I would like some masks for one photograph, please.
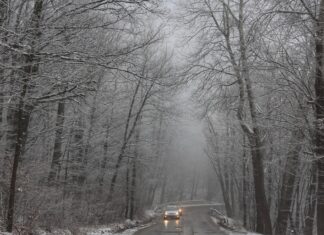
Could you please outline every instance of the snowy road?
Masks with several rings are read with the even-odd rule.
[[[184,208],[183,215],[179,221],[173,220],[165,221],[161,218],[157,223],[151,227],[139,231],[134,235],[228,235],[220,230],[219,226],[213,222],[208,214],[209,206],[198,206],[200,207],[194,206],[196,207],[188,207]]]

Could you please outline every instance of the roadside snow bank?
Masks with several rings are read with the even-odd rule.
[[[127,229],[119,233],[113,233],[111,229],[112,228],[97,228],[99,229],[94,229],[86,232],[85,234],[88,235],[131,235],[135,233],[138,229],[138,228]]]
[[[101,226],[83,227],[76,226],[68,229],[54,229],[50,231],[45,231],[44,229],[38,228],[33,229],[32,233],[36,235],[71,235],[75,234],[82,235],[132,235],[137,231],[144,228],[151,226],[153,222],[152,221],[156,218],[157,214],[152,210],[145,210],[141,220],[132,220],[128,219],[121,223],[113,223]],[[0,235],[12,235],[17,233],[9,233],[0,231]]]
[[[155,211],[153,210],[145,210],[144,215],[147,220],[150,220],[154,219],[157,215]]]
[[[54,229],[50,231],[46,231],[42,229],[38,228],[33,230],[33,234],[38,235],[71,235],[75,234],[80,235],[133,235],[137,231],[141,229],[152,225],[152,221],[153,217],[150,217],[150,219],[140,220],[126,220],[122,223],[113,223],[106,225],[99,226],[83,227],[75,227],[68,229]],[[14,234],[8,233],[0,232],[0,235],[12,235]]]
[[[148,227],[152,225],[152,223],[143,224],[139,224],[139,222],[138,221],[134,221],[128,220],[130,221],[125,222],[125,224],[115,224],[114,226],[97,228],[83,228],[82,230],[83,234],[88,235],[132,235],[137,231],[144,228]],[[132,227],[125,228],[125,226],[134,226]]]
[[[135,221],[127,220],[123,223],[116,223],[104,226],[90,227],[81,227],[77,228],[71,232],[73,230],[63,229],[57,229],[50,232],[39,229],[35,230],[35,234],[38,235],[70,235],[74,234],[85,235],[132,235],[137,231],[141,229],[146,227],[151,226],[152,223],[142,224],[141,225],[139,221]],[[0,235],[13,235],[9,233],[1,233],[0,231]]]
[[[263,235],[261,234],[255,233],[247,231],[246,230],[245,228],[236,221],[232,219],[225,216],[222,219],[222,221],[212,216],[211,217],[212,221],[216,224],[217,224],[221,226],[220,228],[221,230],[229,235]]]

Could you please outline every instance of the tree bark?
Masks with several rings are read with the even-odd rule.
[[[23,98],[25,97],[27,90],[27,85],[24,86],[20,94],[21,96],[18,107],[18,109],[15,115],[15,119],[17,123],[16,143],[15,144],[14,157],[11,175],[10,185],[9,200],[7,216],[7,232],[12,232],[13,224],[14,212],[15,198],[16,186],[18,166],[22,152],[27,132],[29,119],[29,114],[24,108],[24,103]]]
[[[113,194],[114,194],[115,186],[117,179],[118,173],[121,166],[122,161],[124,157],[125,151],[129,142],[129,141],[132,137],[140,119],[143,111],[143,109],[150,95],[150,92],[155,83],[154,81],[152,82],[145,92],[144,96],[135,115],[133,122],[131,124],[131,118],[133,114],[133,112],[134,106],[138,91],[142,82],[140,79],[137,83],[134,94],[133,94],[127,118],[125,128],[123,141],[115,166],[112,178],[110,182],[109,193],[107,198],[107,202],[111,201]]]
[[[253,174],[254,178],[255,196],[256,205],[257,213],[257,225],[256,232],[263,233],[267,235],[272,235],[272,225],[271,221],[269,208],[265,193],[264,182],[263,158],[262,145],[260,130],[257,119],[257,115],[255,102],[255,98],[253,92],[252,83],[250,78],[246,52],[247,46],[246,46],[243,23],[244,22],[243,13],[244,1],[240,0],[239,28],[240,48],[242,72],[242,76],[245,82],[246,90],[247,97],[252,124],[252,132],[249,131],[248,135],[250,142],[252,156]]]
[[[247,174],[246,170],[247,166],[247,160],[245,144],[245,135],[243,135],[243,156],[242,167],[243,165],[242,174],[243,174],[242,181],[242,195],[243,219],[243,225],[246,229],[247,225],[247,201],[246,203],[247,195],[247,179],[246,181]]]
[[[3,68],[1,68],[0,71],[0,79],[1,83],[0,94],[0,127],[3,121],[4,100],[4,96],[5,96],[4,92],[5,88],[4,90],[5,84],[4,86],[5,77],[5,73]],[[0,1],[0,26],[3,28],[8,17],[8,0],[2,0],[4,1]],[[1,61],[4,65],[6,63],[4,63],[7,59],[8,58],[4,58],[6,53],[6,49],[5,48],[1,48],[1,52],[3,56],[1,57]],[[0,32],[3,41],[5,42],[7,41],[7,37],[5,32],[1,32],[0,30],[1,34]],[[3,134],[2,128],[0,128],[0,139],[2,138]]]
[[[17,110],[15,113],[14,118],[17,125],[16,140],[14,150],[14,157],[10,183],[9,201],[8,205],[7,220],[6,228],[7,232],[12,232],[14,219],[14,214],[15,196],[17,176],[18,167],[19,163],[26,141],[27,133],[29,122],[30,114],[32,110],[33,106],[25,101],[25,100],[31,87],[29,83],[33,75],[37,74],[39,68],[37,58],[35,57],[36,43],[40,38],[41,34],[39,29],[40,27],[41,16],[43,8],[43,0],[36,0],[31,18],[31,27],[33,30],[31,34],[31,50],[29,54],[25,56],[25,62],[26,66],[24,66],[23,71],[24,76],[22,90],[21,88],[20,95]]]
[[[323,71],[324,67],[323,55],[324,49],[323,50],[324,42],[324,0],[321,0],[320,2],[316,33],[315,44],[316,73],[315,78],[315,95],[316,99],[315,102],[316,134],[315,147],[317,167],[317,211],[317,231],[318,235],[323,235],[324,233],[324,173],[324,75]]]
[[[252,124],[252,132],[246,130],[250,143],[251,150],[252,156],[252,161],[254,181],[255,197],[257,213],[257,225],[256,232],[263,233],[267,235],[272,235],[272,227],[269,208],[265,193],[264,180],[263,160],[262,145],[260,134],[260,130],[258,124],[255,104],[255,100],[252,89],[252,85],[249,77],[248,70],[246,62],[246,58],[245,51],[243,51],[242,56],[242,64],[244,79],[246,86],[247,96],[250,112]],[[246,48],[243,45],[242,48]]]
[[[227,171],[226,166],[222,166],[221,163],[217,157],[214,160],[211,156],[207,156],[209,157],[213,167],[218,179],[221,188],[223,199],[225,206],[226,214],[229,218],[233,216],[233,212],[229,195],[229,190],[228,175]],[[217,135],[216,131],[213,124],[209,118],[207,118],[207,119],[209,126],[210,132],[213,136],[213,149],[215,154],[218,154]],[[227,133],[227,137],[229,137],[228,134],[228,130]],[[226,168],[224,169],[222,171],[222,168]]]
[[[128,219],[129,217],[130,200],[130,191],[129,187],[130,175],[130,166],[129,166],[130,164],[129,157],[127,161],[126,177],[126,181],[125,185],[126,183],[125,192],[125,218]]]
[[[129,139],[132,137],[133,133],[138,121],[139,114],[138,112],[137,118],[134,122],[132,127],[130,131],[129,132],[129,127],[131,124],[131,118],[133,111],[135,102],[140,86],[141,82],[139,81],[138,81],[135,88],[134,94],[133,94],[129,109],[125,127],[123,141],[117,160],[114,170],[114,171],[110,184],[109,192],[107,200],[108,202],[111,201],[113,193],[114,193],[115,186],[117,179],[119,169],[121,165],[122,160],[124,156],[124,153],[128,144]]]
[[[50,171],[48,178],[48,183],[51,184],[56,180],[57,180],[60,167],[61,167],[62,147],[63,130],[64,126],[65,101],[61,101],[58,105],[56,123],[56,128],[54,146],[54,150],[52,158],[51,166]]]
[[[140,127],[139,125],[136,132],[135,141],[135,148],[134,155],[132,161],[132,178],[131,182],[130,201],[130,212],[129,217],[132,221],[134,219],[135,211],[135,203],[136,189],[137,171],[137,162],[139,151],[139,145],[140,131],[139,127]]]
[[[280,199],[278,209],[278,213],[276,225],[276,229],[275,234],[278,235],[285,235],[287,230],[289,218],[290,218],[293,199],[293,194],[295,182],[296,177],[299,165],[299,153],[302,146],[300,142],[302,138],[302,134],[300,130],[297,130],[292,133],[292,139],[291,143],[293,148],[288,154],[284,170],[281,188]]]
[[[102,187],[103,185],[105,173],[108,161],[108,153],[110,145],[110,129],[112,125],[114,115],[115,105],[115,99],[113,99],[111,105],[110,117],[108,117],[107,122],[105,140],[104,138],[103,153],[103,158],[101,163],[100,172],[98,178],[99,186]],[[117,90],[117,80],[115,80],[114,87],[114,92],[118,91]],[[116,95],[115,92],[114,95]]]
[[[90,125],[88,132],[86,136],[84,145],[82,147],[82,169],[80,172],[80,177],[79,175],[80,181],[80,185],[82,188],[88,176],[87,172],[88,160],[89,156],[89,151],[91,147],[91,139],[93,135],[93,131],[95,123],[95,116],[97,108],[96,106],[97,104],[98,95],[100,87],[102,83],[103,76],[102,74],[97,82],[97,87],[96,92],[91,105],[90,114],[89,127]]]
[[[248,138],[251,150],[252,160],[252,167],[254,182],[254,188],[257,217],[257,226],[256,231],[267,235],[272,235],[272,227],[268,203],[265,195],[264,178],[263,159],[262,144],[259,124],[258,126],[255,98],[253,92],[252,83],[250,78],[247,57],[247,47],[245,39],[244,24],[244,14],[243,16],[244,1],[240,0],[239,5],[239,17],[236,19],[230,11],[230,6],[223,2],[223,14],[224,28],[222,28],[217,20],[211,7],[207,2],[206,3],[210,11],[211,16],[216,26],[224,36],[226,48],[236,77],[239,90],[239,101],[237,115],[239,121],[242,129]],[[232,48],[230,35],[232,31],[228,23],[232,20],[235,21],[238,29],[239,37],[239,46],[240,62],[238,63]],[[245,94],[247,97],[248,105],[249,109],[248,110],[251,118],[252,128],[249,127],[244,121],[244,112]],[[235,19],[230,19],[230,15]]]
[[[193,177],[191,181],[192,182],[191,189],[190,200],[193,200],[194,199],[195,189],[197,178],[196,168],[194,168],[193,171]]]
[[[2,27],[4,23],[7,19],[8,15],[8,0],[2,0],[0,3],[0,24]]]
[[[306,211],[305,218],[305,226],[303,230],[304,231],[304,235],[313,235],[314,220],[315,216],[316,206],[316,198],[317,170],[317,166],[316,162],[313,162],[310,171],[310,182],[307,194],[305,209],[304,210]]]
[[[161,204],[165,202],[165,194],[167,182],[167,173],[164,173],[163,178],[161,191],[160,200],[160,204]]]

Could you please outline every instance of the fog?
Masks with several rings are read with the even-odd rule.
[[[152,220],[161,221],[161,208],[169,204],[181,204],[186,200],[191,206],[199,199],[206,207],[189,210],[190,214],[181,218],[174,212],[189,232],[203,234],[220,233],[219,225],[213,222],[208,211],[226,227],[230,221],[241,228],[267,235],[286,235],[290,233],[305,235],[320,235],[324,228],[324,143],[323,124],[324,88],[323,58],[324,26],[324,0],[282,1],[236,0],[131,0],[66,0],[0,0],[0,230],[16,234],[44,234],[59,229],[67,229],[67,233],[82,234],[81,227],[108,226],[109,235],[114,222],[124,228],[146,225]],[[225,206],[222,212],[208,207],[216,204]],[[195,224],[192,219],[199,217]]]

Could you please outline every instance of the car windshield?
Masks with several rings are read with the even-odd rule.
[[[166,210],[178,210],[177,206],[168,206],[167,205]]]

